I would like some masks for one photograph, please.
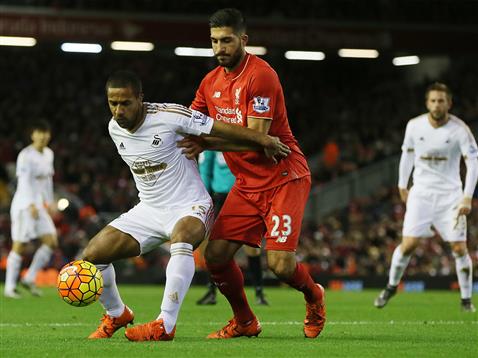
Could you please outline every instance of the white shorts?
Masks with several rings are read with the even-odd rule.
[[[56,235],[56,229],[52,219],[45,208],[39,208],[38,211],[39,216],[35,220],[32,216],[29,208],[25,208],[15,213],[11,213],[11,232],[12,240],[18,242],[26,243],[32,240],[48,234]]]
[[[179,208],[155,208],[141,202],[108,224],[119,230],[132,236],[140,245],[141,254],[146,253],[168,241],[177,222],[183,217],[190,216],[200,219],[204,224],[206,229],[206,233],[208,233],[213,223],[214,214],[212,201],[197,202],[189,207]]]
[[[466,217],[462,215],[458,217],[458,212],[459,206],[463,197],[463,193],[459,191],[444,193],[433,193],[412,187],[409,193],[406,205],[406,210],[403,227],[403,237],[429,237],[434,236],[431,226],[437,231],[444,241],[451,242],[466,241],[467,237],[467,228]]]

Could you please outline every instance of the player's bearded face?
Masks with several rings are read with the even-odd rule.
[[[114,119],[120,127],[127,129],[133,129],[141,119],[142,109],[142,94],[136,96],[134,92],[130,87],[122,88],[113,88],[109,87],[107,94],[109,107]]]
[[[218,61],[219,65],[229,69],[234,69],[242,60],[245,54],[245,45],[247,41],[247,35],[243,34],[241,35],[234,33],[232,28],[228,27],[223,27],[219,28],[211,28],[211,42],[214,55]]]
[[[451,101],[447,96],[446,92],[440,91],[430,91],[427,98],[426,105],[430,115],[432,119],[439,122],[444,120],[447,118],[448,112],[451,107]]]

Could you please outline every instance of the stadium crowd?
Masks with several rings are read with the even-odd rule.
[[[57,194],[71,198],[71,205],[55,217],[60,239],[60,249],[56,252],[51,265],[58,268],[77,254],[87,241],[115,213],[128,210],[136,201],[136,190],[127,167],[118,157],[107,132],[108,113],[104,93],[104,82],[109,73],[118,68],[133,68],[144,80],[145,101],[175,102],[189,105],[200,79],[215,64],[212,59],[185,58],[104,52],[99,55],[64,54],[52,47],[44,46],[40,49],[0,49],[0,68],[4,69],[0,91],[0,254],[3,262],[10,246],[9,204],[14,187],[14,167],[17,153],[27,142],[25,130],[30,119],[39,118],[47,119],[53,126],[51,147],[55,153],[55,185]],[[409,82],[400,70],[385,62],[361,63],[335,60],[318,63],[296,63],[273,57],[268,59],[279,73],[284,88],[291,126],[309,159],[314,162],[314,184],[319,185],[343,174],[399,152],[405,126],[408,119],[425,111],[423,104],[423,92],[430,79],[426,78],[418,82]],[[377,195],[350,203],[348,208],[320,220],[306,223],[298,255],[316,274],[357,275],[385,275],[392,250],[399,241],[404,209],[394,188],[380,189]],[[470,122],[478,119],[478,98],[474,84],[478,83],[478,72],[474,59],[450,58],[452,64],[439,78],[454,90],[455,104],[452,112]],[[437,239],[426,243],[412,260],[408,273],[427,273],[433,275],[446,275],[455,269],[446,247]],[[478,260],[478,207],[475,207],[470,224],[470,250],[476,264]],[[154,253],[132,262],[130,269],[142,269],[165,264],[161,253]]]
[[[239,6],[244,13],[263,18],[284,19],[338,21],[346,21],[376,23],[401,23],[436,24],[440,26],[444,24],[475,24],[476,20],[474,15],[478,10],[478,3],[474,1],[432,0],[368,0],[365,7],[362,2],[351,0],[317,0],[313,1],[301,0],[292,2],[284,0],[276,0],[273,5],[267,2],[247,1],[242,1]],[[99,2],[94,0],[75,0],[71,1],[53,0],[0,0],[0,5],[35,7],[40,7],[56,10],[135,12],[141,11],[149,14],[153,13],[161,15],[168,14],[188,14],[192,12],[197,15],[208,15],[220,8],[231,6],[230,0],[217,0],[213,2],[206,0],[162,1],[150,0],[137,0],[133,1],[123,0],[104,0]],[[425,18],[422,13],[428,14]]]

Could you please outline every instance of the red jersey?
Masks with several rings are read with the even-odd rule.
[[[236,185],[240,190],[254,192],[266,190],[275,187],[291,180],[310,175],[306,159],[290,129],[287,116],[283,91],[277,74],[268,63],[254,55],[247,54],[240,65],[233,72],[227,73],[219,66],[207,74],[200,84],[191,107],[217,120],[246,127],[248,117],[272,120],[268,135],[279,137],[281,141],[291,149],[291,153],[277,164],[265,156],[264,152],[225,152],[224,156],[229,167],[236,178]]]

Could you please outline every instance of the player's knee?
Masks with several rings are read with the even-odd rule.
[[[412,238],[404,238],[401,243],[400,248],[402,252],[403,255],[408,256],[412,254],[418,245],[418,239]]]
[[[205,251],[204,255],[205,259],[208,264],[222,264],[228,261],[224,256],[225,255],[221,255],[221,250],[217,247],[208,244]]]
[[[58,240],[56,235],[49,235],[42,238],[42,243],[48,246],[50,249],[55,250],[58,246]]]
[[[290,278],[294,274],[296,267],[296,265],[289,262],[289,260],[276,260],[274,261],[269,263],[269,267],[274,274],[280,279],[282,280],[286,280]]]
[[[12,245],[12,249],[11,250],[19,255],[23,255],[23,254],[25,250],[26,244],[16,241],[14,241]]]
[[[82,258],[82,259],[90,262],[94,264],[103,263],[102,260],[102,256],[95,246],[91,244],[91,241],[83,251]]]
[[[456,242],[451,244],[451,248],[454,256],[456,257],[460,257],[466,254],[467,253],[467,249],[466,245],[460,242]]]

